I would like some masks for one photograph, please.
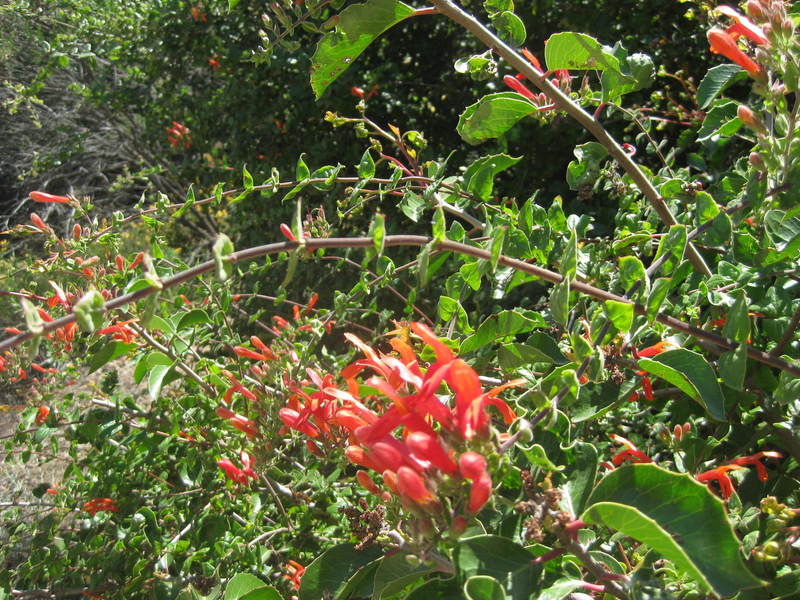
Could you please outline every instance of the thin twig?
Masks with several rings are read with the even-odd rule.
[[[663,313],[657,313],[655,320],[674,330],[729,350],[737,349],[740,344],[734,340],[700,328]],[[351,238],[306,238],[303,243],[307,251],[336,248],[364,248],[373,247],[372,237]],[[246,249],[232,253],[226,260],[234,263],[282,252],[291,252],[301,245],[295,241],[285,241]],[[601,301],[613,301],[633,305],[635,314],[647,315],[646,307],[632,302],[622,296],[600,289],[581,281],[570,281],[570,289]],[[562,275],[521,260],[501,255],[498,259],[498,264],[524,272],[551,283],[560,283],[563,279]],[[791,363],[745,344],[749,358],[800,377],[800,364]],[[163,289],[169,289],[214,269],[217,265],[213,259],[163,279]],[[491,251],[448,240],[441,240],[436,247],[437,252],[449,251],[487,260],[492,260]],[[393,235],[385,237],[385,247],[408,246],[422,247],[434,241],[430,237],[411,235]],[[155,292],[156,288],[148,287],[112,299],[105,304],[105,311],[112,310],[144,298]],[[0,341],[0,353],[35,337],[31,332],[25,332]],[[74,313],[42,324],[43,333],[49,333],[75,321]]]

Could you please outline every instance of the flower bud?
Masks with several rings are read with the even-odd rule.
[[[757,152],[753,152],[749,154],[748,160],[749,164],[757,170],[761,171],[765,170],[766,166],[761,155]]]
[[[765,20],[765,16],[762,5],[756,0],[748,0],[746,7],[746,11],[748,15],[752,19],[757,22],[762,22]]]
[[[431,493],[427,488],[423,479],[418,473],[409,467],[405,466],[401,466],[397,472],[397,485],[399,493],[414,502],[421,505],[426,505],[435,501]]]
[[[470,451],[462,454],[459,458],[459,469],[462,476],[473,481],[481,478],[487,475],[486,469],[487,465],[486,460],[481,454]]]
[[[737,113],[738,118],[749,128],[757,133],[766,134],[767,130],[764,124],[761,120],[748,106],[742,104],[738,106]]]
[[[356,473],[356,478],[361,486],[371,493],[376,495],[380,495],[380,490],[366,471],[360,470]]]

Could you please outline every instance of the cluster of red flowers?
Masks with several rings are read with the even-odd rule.
[[[354,335],[347,333],[346,338],[363,352],[364,357],[348,366],[341,373],[348,389],[337,388],[332,374],[321,376],[309,368],[310,384],[317,390],[309,393],[296,383],[291,386],[293,394],[279,415],[285,425],[306,435],[311,452],[320,453],[319,442],[346,447],[345,454],[352,463],[380,474],[384,484],[410,510],[430,514],[442,509],[436,491],[469,480],[469,496],[464,508],[476,514],[490,498],[492,485],[484,454],[493,449],[491,438],[491,419],[485,408],[490,405],[497,408],[507,425],[515,419],[514,411],[496,395],[504,389],[524,382],[516,380],[484,393],[476,372],[459,358],[422,323],[410,323],[410,329],[435,351],[436,361],[424,370],[405,336],[405,330],[390,340],[395,355],[379,354]],[[388,499],[390,494],[381,491],[366,471],[360,471],[356,477],[365,488]],[[365,398],[361,396],[361,385],[356,378],[364,369],[375,373],[363,383],[378,393]],[[452,407],[436,394],[444,382],[452,392],[454,401]],[[399,438],[392,434],[399,427],[402,434]]]
[[[735,458],[728,463],[696,475],[695,479],[702,483],[708,484],[714,481],[718,483],[722,497],[727,500],[732,494],[734,490],[733,482],[728,474],[730,471],[743,469],[748,466],[755,466],[760,481],[764,482],[768,481],[768,473],[762,460],[766,458],[782,458],[782,453],[775,451],[761,451],[752,455]],[[639,463],[650,463],[654,461],[635,446],[632,442],[621,436],[614,434],[609,435],[613,441],[625,447],[614,455],[610,463],[606,462],[601,464],[607,468],[612,469],[624,462]],[[685,424],[684,426],[676,425],[674,429],[674,436],[677,441],[681,440],[683,436],[691,430],[690,424]]]
[[[41,405],[37,411],[37,414],[35,418],[35,423],[38,425],[43,425],[47,420],[51,412],[51,408],[45,405]]]
[[[191,135],[188,128],[180,123],[173,121],[172,123],[172,127],[167,128],[167,140],[173,148],[177,148],[179,145],[183,145],[184,148],[189,149],[192,144]]]
[[[537,110],[553,110],[555,106],[547,95],[543,93],[537,94],[533,92],[521,81],[526,78],[521,73],[514,76],[508,75],[504,77],[504,83],[510,88],[523,96],[533,103]],[[569,91],[571,87],[571,76],[568,70],[557,70],[553,73],[554,77],[551,81],[553,85],[565,91]],[[541,65],[536,57],[529,51],[523,48],[521,52],[539,74],[544,74]]]
[[[111,335],[113,339],[120,341],[126,344],[130,344],[135,342],[135,338],[140,335],[129,325],[139,320],[135,318],[117,322],[108,327],[102,329],[98,331],[98,335]]]
[[[716,11],[732,19],[735,23],[726,29],[712,27],[707,33],[711,51],[722,55],[746,70],[754,77],[759,78],[763,76],[761,67],[739,48],[737,41],[740,37],[745,37],[758,45],[767,46],[769,42],[762,28],[755,24],[750,19],[733,8],[726,5],[717,6]],[[765,2],[748,2],[748,12],[752,15],[764,16]]]
[[[252,468],[254,461],[253,457],[242,450],[240,454],[240,458],[243,468],[239,468],[230,459],[222,459],[217,461],[217,465],[223,470],[228,478],[237,483],[246,484],[249,479],[257,479],[257,475]]]
[[[293,560],[289,560],[285,566],[287,573],[282,577],[287,580],[288,580],[294,589],[297,590],[300,588],[300,580],[305,571],[305,567],[299,563]]]
[[[119,509],[114,499],[110,498],[94,498],[83,504],[83,510],[93,516],[98,512],[104,511],[111,512],[117,512]]]
[[[697,475],[696,478],[700,482],[708,484],[714,480],[718,483],[722,497],[727,500],[732,494],[734,490],[733,482],[728,474],[729,471],[744,469],[747,466],[755,466],[760,481],[765,482],[768,480],[768,474],[765,466],[761,461],[766,458],[782,458],[783,456],[780,452],[774,451],[761,451],[752,455],[733,459],[730,463],[720,466]]]

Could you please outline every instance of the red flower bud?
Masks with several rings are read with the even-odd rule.
[[[32,191],[29,195],[32,200],[36,202],[45,203],[70,203],[70,197],[64,196],[54,195],[42,192],[36,191]]]

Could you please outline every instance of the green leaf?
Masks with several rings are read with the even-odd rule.
[[[558,323],[564,326],[567,324],[570,309],[569,302],[569,280],[565,279],[553,286],[550,295],[550,310],[552,318]]]
[[[469,165],[464,174],[464,185],[466,190],[476,196],[481,200],[486,201],[490,199],[492,195],[494,182],[494,177],[499,173],[514,165],[521,160],[521,157],[515,158],[505,154],[497,154],[479,158]]]
[[[726,352],[719,357],[717,364],[720,377],[727,387],[742,391],[747,369],[747,344],[741,343],[736,349]]]
[[[637,291],[633,297],[645,296],[650,292],[650,282],[643,264],[637,257],[631,256],[624,256],[619,259],[619,281],[626,295],[632,289],[634,285],[637,285]]]
[[[400,211],[413,222],[417,223],[422,215],[427,205],[426,201],[421,196],[410,191],[406,191],[399,205]]]
[[[352,544],[339,544],[329,549],[311,563],[307,568],[301,580],[301,584],[298,594],[300,600],[321,600],[337,596],[346,585],[348,581],[360,568],[378,558],[381,554],[381,550],[375,546],[370,546],[362,550],[356,550]]]
[[[21,297],[20,301],[27,329],[34,335],[41,335],[43,331],[43,321],[35,305],[27,298]]]
[[[105,302],[103,297],[98,290],[90,290],[74,305],[73,310],[77,322],[82,330],[89,333],[93,332],[103,324],[103,319],[105,311]]]
[[[647,312],[647,320],[652,323],[655,319],[665,299],[671,288],[672,284],[671,278],[664,277],[653,280],[652,289],[648,297],[646,306]]]
[[[160,395],[162,387],[170,382],[170,376],[174,374],[172,365],[156,365],[149,371],[148,378],[148,392],[153,400],[157,400]]]
[[[697,141],[702,142],[710,139],[716,136],[729,137],[735,134],[744,124],[737,117],[738,102],[732,101],[726,101],[718,103],[707,112],[704,120],[697,134]]]
[[[561,257],[560,273],[565,279],[574,280],[577,269],[578,259],[577,234],[575,228],[571,228],[569,239]]]
[[[685,474],[672,473],[652,464],[639,464],[619,468],[606,475],[589,498],[587,510],[580,517],[588,523],[608,526],[651,547],[673,563],[680,571],[692,577],[706,590],[712,590],[721,596],[733,596],[745,588],[757,586],[762,583],[749,572],[742,559],[739,542],[726,515],[723,503],[710,492],[708,488]]]
[[[379,600],[383,597],[388,597],[398,593],[425,575],[433,571],[432,567],[427,567],[421,562],[415,567],[411,567],[408,561],[409,555],[399,552],[384,557],[380,562],[374,575],[372,600]]]
[[[468,600],[505,600],[506,596],[502,587],[498,581],[491,576],[477,575],[467,579],[464,585],[465,598]]]
[[[521,46],[526,42],[527,35],[524,23],[518,16],[509,10],[490,15],[490,19],[500,38],[507,42],[510,46]]]
[[[177,219],[181,217],[195,202],[195,195],[193,185],[190,185],[187,191],[186,197],[184,202],[182,206],[174,213],[173,217]]]
[[[607,69],[619,71],[620,67],[618,59],[611,53],[611,49],[602,45],[594,38],[585,34],[573,32],[562,32],[552,35],[545,43],[545,59],[548,71],[553,71],[562,69],[575,70],[594,70],[603,71]]]
[[[658,260],[663,254],[669,254],[669,256],[660,268],[661,272],[667,275],[671,275],[680,262],[682,260],[687,242],[687,234],[685,225],[672,225],[666,235],[662,236],[656,255],[655,260]]]
[[[310,178],[310,171],[304,159],[305,153],[301,153],[297,160],[295,172],[295,177],[298,182],[301,182],[305,180]]]
[[[253,178],[251,174],[247,168],[245,164],[242,169],[243,183],[243,187],[246,192],[252,191],[254,184]]]
[[[120,341],[115,340],[105,344],[97,351],[89,357],[87,364],[90,374],[101,367],[117,358],[126,354],[138,347],[136,344],[126,344]]]
[[[598,450],[592,443],[576,442],[571,448],[572,461],[563,473],[566,481],[563,487],[569,501],[571,514],[580,514],[583,510],[594,486],[596,479],[598,464]]]
[[[697,101],[701,109],[706,109],[717,96],[727,87],[736,81],[743,79],[747,79],[748,75],[740,66],[733,64],[723,64],[711,68],[707,73],[697,88]]]
[[[463,590],[457,583],[456,578],[443,579],[435,578],[414,589],[404,600],[463,600]]]
[[[362,179],[369,179],[373,177],[375,173],[375,163],[368,148],[363,154],[358,167],[358,177]]]
[[[591,141],[579,145],[574,148],[573,153],[577,160],[571,161],[568,165],[566,175],[566,180],[571,190],[578,190],[581,186],[592,185],[597,181],[601,164],[606,160],[609,155],[607,149],[601,144],[597,142]]]
[[[234,252],[234,247],[232,242],[228,236],[221,232],[213,246],[213,254],[217,269],[218,278],[222,281],[226,281],[231,275],[233,271],[232,265],[226,258]]]
[[[335,30],[328,33],[320,39],[312,59],[310,82],[316,98],[320,98],[325,89],[348,68],[363,51],[381,34],[392,26],[409,17],[415,12],[413,8],[396,0],[369,0],[362,4],[350,5],[339,14]]]
[[[460,353],[466,353],[488,344],[492,343],[497,339],[505,338],[530,331],[537,327],[546,327],[546,321],[537,313],[520,309],[514,310],[505,310],[495,315],[491,315],[481,323],[476,333],[464,340],[460,347]]]
[[[238,600],[243,596],[252,590],[266,586],[266,584],[256,577],[246,573],[238,573],[231,578],[226,587],[223,600]]]
[[[469,319],[467,314],[461,303],[457,300],[447,296],[440,296],[438,306],[438,310],[439,318],[443,321],[448,321],[454,317],[458,331],[465,334],[471,334],[473,330],[469,323]]]
[[[180,331],[184,329],[188,329],[200,324],[211,324],[212,322],[207,313],[201,309],[193,309],[182,315],[176,327],[176,331]]]
[[[483,535],[459,540],[455,550],[455,561],[457,570],[463,580],[479,574],[494,578],[505,588],[511,587],[513,598],[529,599],[541,572],[541,567],[531,564],[534,555],[519,545],[504,537],[492,535]]]
[[[490,241],[490,252],[491,256],[490,261],[490,272],[493,273],[496,271],[503,248],[504,241],[507,228],[504,226],[495,228],[492,231],[492,237]]]
[[[726,317],[726,321],[723,327],[722,334],[727,337],[741,343],[747,343],[750,337],[751,327],[750,318],[748,312],[749,306],[747,298],[742,290],[738,290],[732,294],[737,298]]]
[[[720,421],[726,421],[725,398],[717,381],[715,372],[703,356],[692,351],[681,348],[662,352],[651,359],[643,358],[638,361],[638,366],[642,369],[673,384],[702,405],[713,419]]]
[[[476,145],[488,140],[502,135],[521,119],[535,111],[533,105],[521,95],[514,92],[503,92],[484,96],[477,102],[467,107],[460,116],[457,128],[459,135],[469,144]]]
[[[560,471],[564,469],[564,465],[558,465],[552,462],[543,446],[539,444],[534,444],[528,447],[524,446],[519,446],[531,466],[537,467],[549,471]]]
[[[264,587],[257,588],[239,597],[239,600],[283,600],[283,599],[279,592],[273,586],[262,586]]]
[[[615,301],[611,300],[606,300],[603,305],[605,314],[609,318],[616,329],[623,333],[627,333],[632,325],[634,316],[634,306],[632,303]]]
[[[444,212],[441,206],[437,206],[434,212],[432,220],[432,238],[438,242],[440,242],[444,240],[446,236],[446,221]]]
[[[582,588],[583,581],[562,578],[557,580],[549,587],[538,593],[537,600],[561,600],[574,591]]]
[[[381,213],[376,213],[370,227],[370,234],[372,238],[374,251],[378,257],[382,256],[384,249],[386,233],[385,226],[385,216]]]

